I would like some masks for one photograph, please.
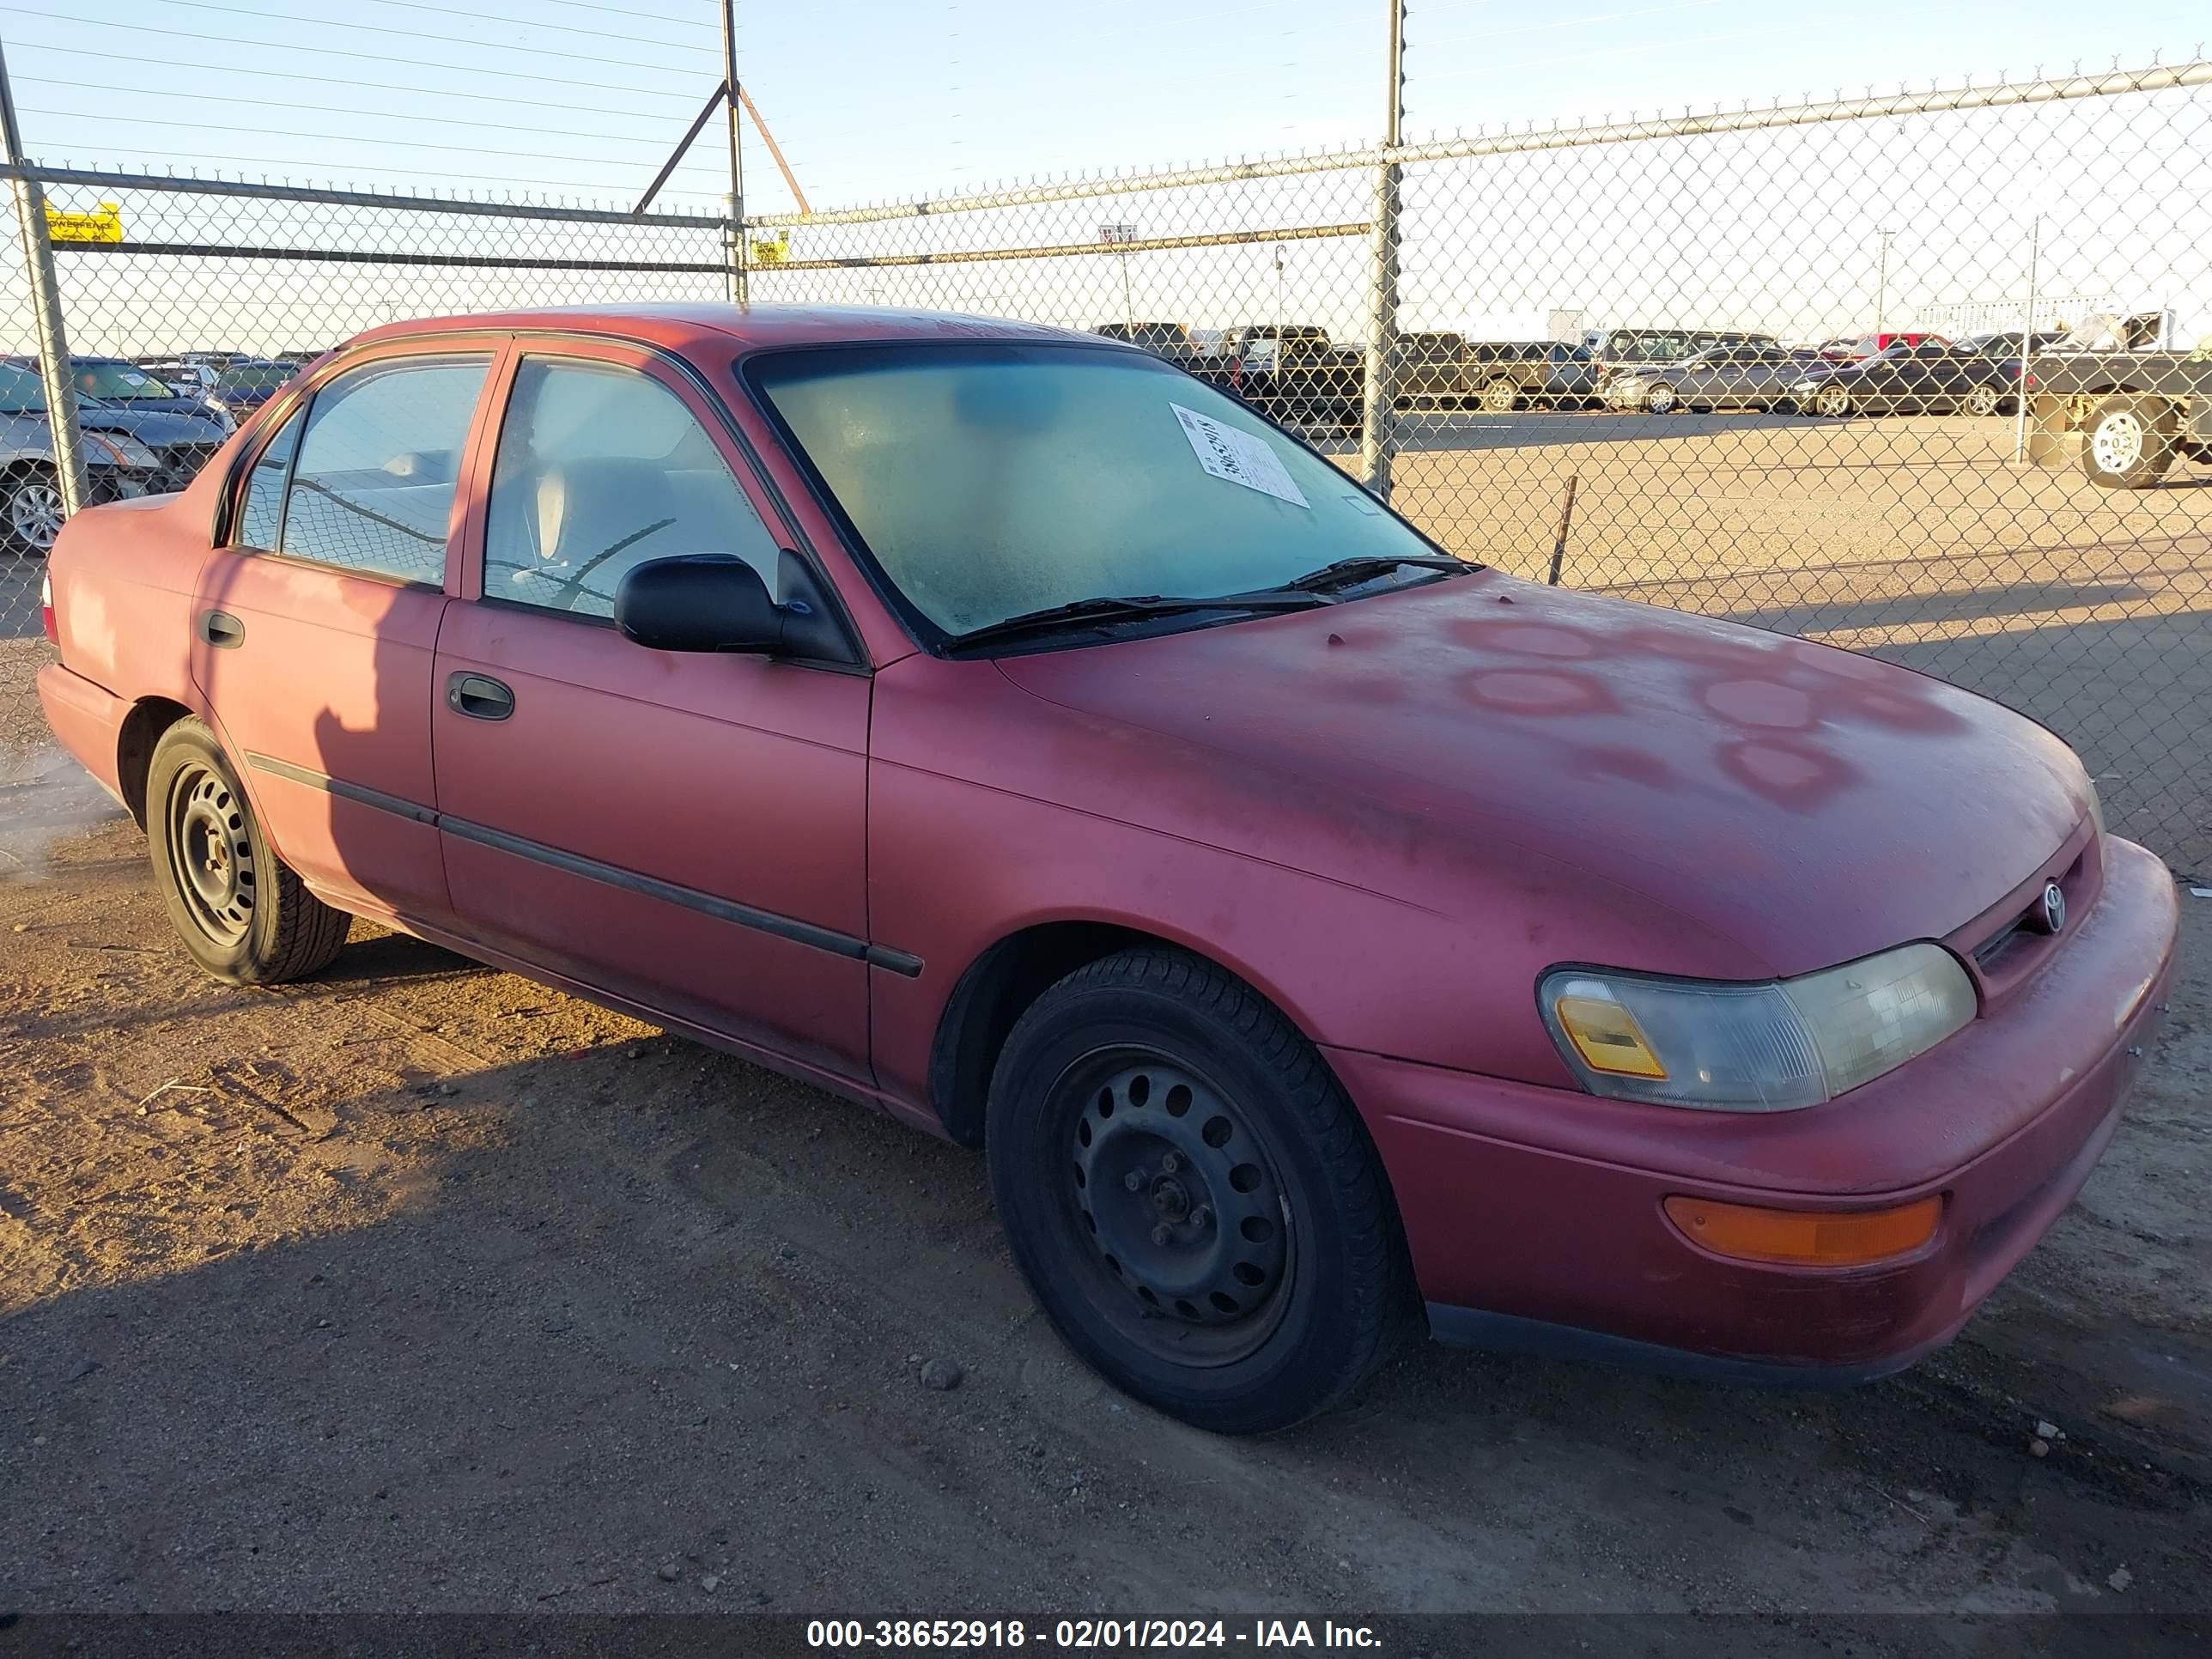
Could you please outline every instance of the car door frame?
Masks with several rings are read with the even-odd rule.
[[[791,672],[872,679],[878,665],[870,646],[869,620],[860,616],[849,587],[826,564],[818,532],[805,521],[772,471],[737,405],[685,356],[648,340],[606,331],[529,328],[514,332],[505,357],[495,368],[472,451],[465,520],[450,544],[449,597],[453,605],[505,606],[507,602],[483,595],[489,505],[500,446],[518,379],[526,362],[541,359],[595,365],[640,374],[672,392],[704,430],[771,538],[806,565],[821,602],[836,616],[848,646],[847,659],[787,665]],[[843,1052],[801,1053],[727,1020],[720,1011],[617,972],[595,981],[577,971],[586,964],[540,958],[524,940],[481,939],[465,931],[468,950],[511,969],[873,1103],[885,1104],[873,1073],[872,999],[864,994],[855,1039]],[[919,960],[873,940],[867,919],[866,780],[868,763],[868,721],[864,713],[856,756],[862,781],[856,879],[861,915],[856,934],[780,916],[652,878],[617,884],[653,899],[708,900],[717,919],[781,938],[840,941],[836,952],[860,962],[869,980],[878,970],[911,976],[921,971]],[[441,793],[438,814],[441,833],[499,848],[497,826],[471,825],[469,835],[452,829]],[[559,627],[614,629],[611,622],[581,615],[562,615]],[[586,854],[571,854],[605,873],[614,867]],[[468,918],[456,904],[457,925],[467,930]]]
[[[510,330],[477,328],[416,334],[341,348],[251,415],[223,477],[208,528],[209,545],[193,583],[190,678],[252,809],[280,858],[287,852],[274,827],[283,815],[270,811],[268,782],[288,775],[259,761],[231,733],[207,674],[206,655],[218,648],[203,638],[199,627],[216,561],[227,557],[270,558],[378,584],[392,580],[375,572],[351,571],[274,549],[240,550],[233,538],[259,459],[296,414],[309,410],[313,399],[336,379],[365,367],[412,358],[480,355],[488,357],[484,381],[457,456],[454,500],[449,512],[444,562],[437,592],[443,604],[452,601],[462,532],[477,484],[477,458],[494,404],[489,393],[503,376],[513,338]],[[309,890],[350,913],[424,935],[450,919],[450,910],[433,916],[404,912],[355,888],[340,891],[302,872]],[[319,786],[337,798],[376,807],[398,821],[429,825],[435,803],[402,801],[332,777]],[[283,484],[289,498],[297,449]],[[434,755],[426,751],[426,758],[434,787]]]

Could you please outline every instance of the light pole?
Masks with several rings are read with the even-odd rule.
[[[1387,94],[1383,143],[1375,177],[1375,198],[1370,248],[1370,274],[1363,396],[1360,478],[1370,491],[1387,502],[1390,495],[1392,457],[1395,447],[1395,394],[1400,247],[1399,213],[1401,170],[1399,159],[1403,114],[1404,0],[1388,0]]]
[[[2018,381],[2015,389],[2015,438],[2014,465],[2018,465],[2026,458],[2028,411],[2028,368],[2035,331],[2036,289],[2039,277],[2040,213],[2031,220],[2031,240],[2027,281],[2027,295],[2024,319]]]
[[[1887,264],[1891,240],[1898,234],[1894,230],[1878,229],[1879,247],[1877,288],[1875,335],[1877,350],[1881,347],[1881,336],[1884,331],[1886,318]]]
[[[1278,280],[1278,303],[1275,324],[1279,331],[1286,323],[1286,304],[1285,297],[1285,251],[1282,245],[1276,244],[1273,250],[1273,266]]]

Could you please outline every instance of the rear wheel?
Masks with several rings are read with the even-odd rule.
[[[1850,393],[1844,388],[1832,386],[1821,390],[1815,397],[1814,408],[1819,414],[1832,418],[1849,418],[1854,412],[1853,400]]]
[[[1676,405],[1677,397],[1674,387],[1664,382],[1660,382],[1652,386],[1644,399],[1645,411],[1654,415],[1664,415],[1673,410]]]
[[[1964,399],[1964,407],[1968,413],[1982,416],[1992,416],[1998,412],[2002,402],[2002,396],[1995,386],[1986,383],[1978,383],[1968,390]]]
[[[2105,488],[2142,489],[2154,485],[2170,466],[2174,453],[2174,419],[2172,406],[2162,399],[2129,392],[2109,397],[2099,404],[2087,423],[2083,447],[2083,467],[2091,481]]]
[[[1046,992],[1014,1027],[993,1077],[986,1137],[993,1190],[1014,1259],[1043,1310],[1068,1346],[1118,1389],[1195,1426],[1230,1434],[1281,1429],[1340,1404],[1381,1363],[1409,1304],[1410,1277],[1380,1163],[1354,1110],[1311,1045],[1259,994],[1212,963],[1169,949],[1120,952],[1080,969]]]
[[[43,465],[34,465],[23,467],[0,481],[0,534],[12,550],[42,556],[51,550],[65,520],[62,495],[52,471]]]
[[[149,855],[157,889],[187,951],[210,975],[239,985],[275,983],[311,974],[328,964],[345,943],[351,918],[318,900],[270,848],[226,756],[208,726],[187,717],[165,732],[150,761],[146,794]]]
[[[1510,413],[1520,402],[1520,389],[1510,379],[1501,377],[1490,381],[1484,388],[1481,396],[1482,408],[1488,412],[1496,414]]]

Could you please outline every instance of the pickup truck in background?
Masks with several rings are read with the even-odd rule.
[[[2092,481],[2108,489],[2146,489],[2158,483],[2178,456],[2212,462],[2212,307],[2185,312],[2171,307],[2147,307],[2092,316],[2054,347],[2033,354],[2027,370],[2034,389],[2027,457],[2039,465],[2063,465],[2071,434],[2081,434],[2081,467]]]
[[[1217,382],[1274,421],[1286,424],[1303,423],[1346,428],[1358,426],[1362,417],[1365,358],[1359,349],[1334,345],[1325,329],[1313,325],[1254,325],[1233,331],[1224,339],[1219,359],[1225,379]]]

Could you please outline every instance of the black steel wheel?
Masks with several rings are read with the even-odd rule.
[[[1291,1273],[1291,1237],[1280,1176],[1237,1103],[1205,1076],[1154,1048],[1100,1049],[1062,1076],[1053,1097],[1073,1109],[1066,1197],[1097,1253],[1096,1265],[1128,1298],[1102,1296],[1101,1304],[1130,1340],[1188,1364],[1220,1364],[1249,1354],[1271,1334]]]
[[[328,963],[344,944],[351,918],[319,900],[270,848],[229,762],[210,728],[195,718],[179,720],[163,733],[149,763],[145,797],[149,851],[156,887],[185,950],[207,972],[235,984],[273,983],[311,974]]]
[[[1412,1308],[1410,1273],[1381,1164],[1356,1113],[1310,1042],[1253,988],[1208,962],[1166,948],[1128,951],[1090,964],[1043,993],[1011,1032],[995,1071],[988,1107],[987,1142],[994,1197],[1016,1263],[1063,1340],[1117,1388],[1185,1421],[1224,1433],[1258,1432],[1289,1425],[1338,1405],[1381,1363]]]

